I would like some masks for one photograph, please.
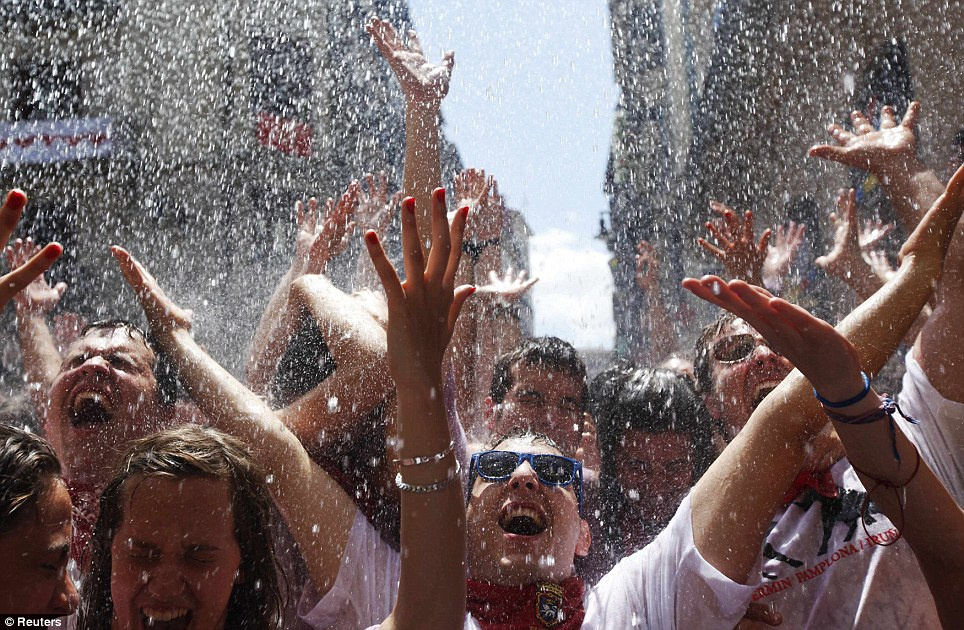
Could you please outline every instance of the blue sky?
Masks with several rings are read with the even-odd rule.
[[[531,242],[533,274],[541,277],[533,292],[536,334],[557,334],[584,348],[611,348],[612,344],[611,283],[605,246],[595,239],[600,213],[608,208],[602,189],[617,90],[613,81],[608,9],[603,1],[562,0],[553,6],[543,0],[484,1],[444,0],[409,0],[411,12],[425,50],[431,59],[439,59],[442,50],[456,50],[456,65],[449,94],[443,106],[448,136],[456,142],[466,164],[486,169],[497,177],[510,205],[523,211],[535,234]]]

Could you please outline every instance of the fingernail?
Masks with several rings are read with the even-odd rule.
[[[369,230],[365,235],[366,241],[371,244],[375,244],[379,241],[377,235],[374,230]]]
[[[414,213],[415,207],[415,201],[414,197],[406,197],[402,203],[402,208],[408,212]]]
[[[446,193],[444,187],[439,187],[434,190],[435,199],[440,202],[444,202]]]
[[[469,213],[470,208],[467,206],[465,206],[459,209],[462,215],[467,217]]]

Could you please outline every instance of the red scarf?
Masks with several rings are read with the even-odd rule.
[[[83,570],[89,558],[85,557],[89,555],[89,546],[98,516],[101,487],[91,484],[66,481],[67,488],[73,505],[72,517],[73,537],[71,548],[71,556]]]
[[[788,504],[807,489],[812,489],[822,496],[829,498],[836,498],[839,494],[830,469],[826,469],[821,471],[803,470],[800,472],[787,492],[784,496],[784,503]]]
[[[545,582],[534,583],[523,586],[504,586],[481,581],[467,580],[467,610],[479,623],[483,630],[538,630],[550,628],[556,630],[576,630],[582,626],[585,614],[583,604],[584,582],[576,577],[571,577],[560,584]]]

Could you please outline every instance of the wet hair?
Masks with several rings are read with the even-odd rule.
[[[502,403],[506,395],[512,388],[514,384],[512,368],[521,363],[531,366],[537,366],[550,371],[566,373],[570,375],[581,383],[583,387],[581,405],[584,411],[588,396],[587,374],[585,365],[572,345],[558,337],[546,336],[527,339],[516,348],[500,357],[495,364],[490,390],[490,396],[495,404]]]
[[[138,484],[149,478],[195,478],[225,481],[229,484],[234,520],[234,534],[241,552],[240,573],[245,580],[235,585],[228,604],[225,627],[247,630],[277,629],[283,602],[271,533],[272,504],[263,472],[239,440],[216,430],[192,425],[184,425],[132,442],[114,476],[101,495],[99,507],[100,511],[91,542],[92,555],[80,609],[78,628],[82,630],[109,629],[115,614],[111,597],[111,544],[123,520],[125,489],[128,483]]]
[[[162,352],[153,337],[147,333],[135,323],[122,319],[106,319],[93,322],[84,327],[80,335],[80,339],[92,331],[107,330],[125,330],[130,338],[140,337],[150,351],[154,353],[155,359],[153,370],[158,390],[158,402],[163,405],[172,405],[178,400],[178,379],[176,370],[166,354]]]
[[[497,450],[496,447],[505,441],[514,440],[527,441],[533,443],[543,444],[552,448],[558,451],[563,455],[571,458],[574,454],[568,453],[563,449],[550,437],[546,434],[532,430],[526,427],[512,427],[508,432],[495,437],[485,444],[484,450]]]
[[[61,477],[61,465],[52,447],[42,438],[25,430],[4,424],[0,424],[0,536],[9,532],[17,526],[27,514],[31,514],[41,496],[50,489],[52,482]]]
[[[29,430],[34,433],[40,433],[41,429],[36,413],[36,408],[27,395],[22,393],[19,393],[15,395],[5,399],[0,396],[0,424],[13,426]]]
[[[689,377],[669,369],[629,368],[617,366],[606,370],[593,380],[591,409],[597,423],[597,441],[601,458],[601,479],[615,480],[618,450],[626,430],[638,430],[653,433],[673,432],[688,435],[692,444],[693,484],[699,479],[716,457],[712,439],[714,425]]]
[[[694,368],[697,390],[705,396],[712,394],[714,390],[712,376],[712,370],[711,343],[714,337],[720,334],[737,319],[737,316],[727,311],[723,311],[714,322],[704,328],[697,340],[695,345]]]

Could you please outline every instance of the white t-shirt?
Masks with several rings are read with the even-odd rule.
[[[623,628],[718,628],[730,630],[740,621],[756,585],[740,585],[729,580],[701,557],[693,543],[690,501],[687,497],[666,529],[646,548],[623,560],[594,587],[586,592],[584,630]],[[385,544],[363,516],[357,514],[334,588],[319,602],[309,594],[302,599],[300,610],[303,620],[318,629],[335,629],[375,627],[390,614],[397,594],[399,571],[399,556]],[[477,630],[481,626],[467,614],[465,626],[466,630]]]
[[[776,516],[758,566],[763,582],[753,595],[752,602],[772,603],[784,618],[783,627],[826,630],[840,628],[871,628],[875,630],[940,627],[934,602],[921,573],[914,553],[903,539],[890,546],[880,546],[874,541],[891,542],[897,531],[890,521],[872,505],[867,509],[866,532],[861,524],[860,509],[866,493],[848,461],[844,458],[833,467],[832,472],[839,496],[834,499],[821,498],[813,491],[805,491]]]
[[[919,364],[909,351],[905,360],[906,368],[898,401],[902,411],[920,422],[917,426],[904,421],[899,414],[895,415],[903,431],[919,450],[921,455],[955,499],[959,505],[964,506],[964,404],[946,399],[930,383]]]

